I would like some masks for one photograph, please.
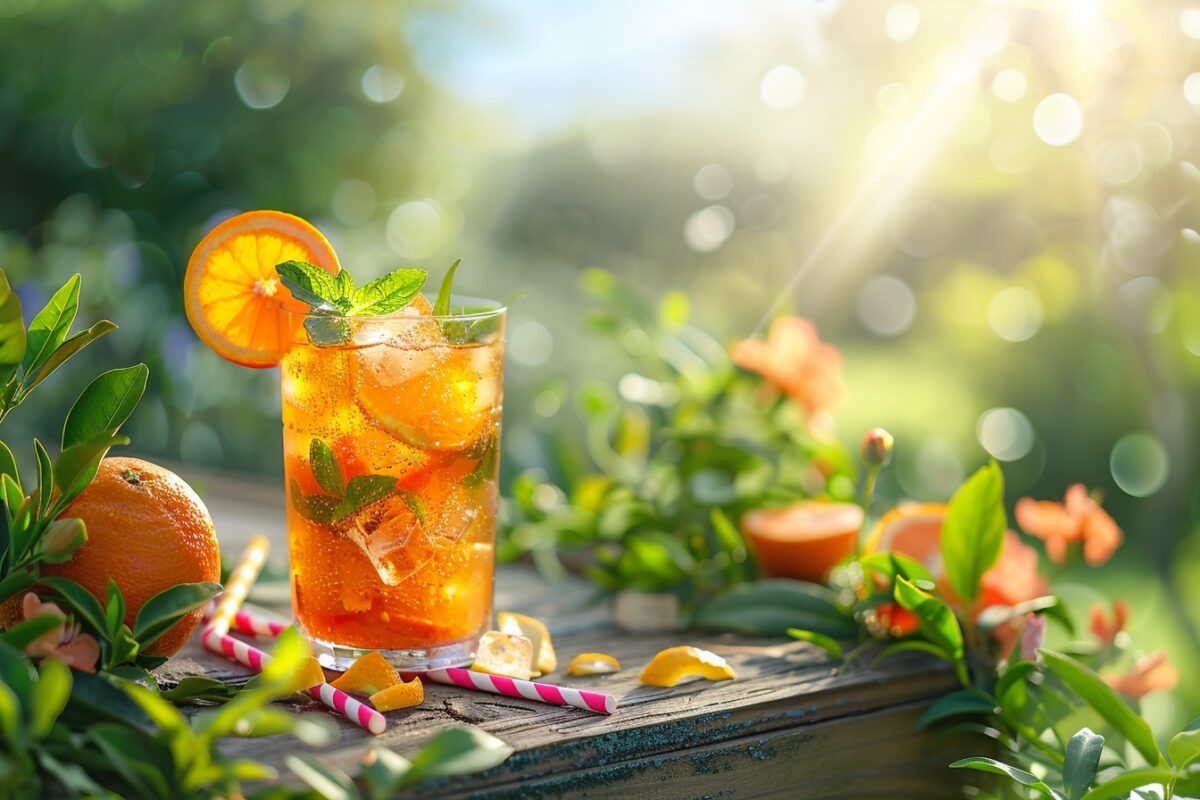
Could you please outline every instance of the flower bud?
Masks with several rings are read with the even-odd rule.
[[[870,467],[884,467],[890,462],[894,439],[890,433],[882,428],[871,428],[865,435],[861,447],[861,456],[865,464]]]
[[[44,561],[51,563],[61,563],[68,560],[73,554],[75,550],[87,540],[86,528],[83,520],[76,518],[55,519],[46,529],[40,538],[39,549]]]

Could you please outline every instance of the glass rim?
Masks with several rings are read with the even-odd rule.
[[[314,314],[310,310],[300,311],[280,303],[278,309],[289,316],[301,319],[315,318],[363,322],[394,323],[398,321],[429,319],[444,321],[466,321],[470,322],[497,318],[506,314],[508,307],[499,301],[470,295],[451,294],[452,307],[458,300],[462,305],[473,306],[489,306],[483,310],[464,314],[430,315],[412,315],[403,313],[409,306],[404,307],[395,312],[378,315]]]

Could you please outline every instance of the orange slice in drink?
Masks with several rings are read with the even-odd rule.
[[[259,368],[277,366],[309,307],[294,298],[278,280],[275,265],[290,260],[307,261],[335,275],[340,269],[337,257],[325,236],[300,217],[276,211],[251,211],[226,220],[204,236],[191,255],[184,280],[185,311],[197,336],[219,356],[243,366]],[[282,310],[296,312],[295,320],[288,320]]]
[[[899,506],[885,514],[876,525],[864,544],[864,553],[893,552],[905,555],[922,564],[935,576],[943,574],[940,541],[942,525],[948,507],[945,503],[927,504],[910,503]]]
[[[639,681],[645,685],[661,687],[672,687],[687,677],[698,677],[714,681],[735,679],[736,674],[725,659],[709,651],[690,646],[678,646],[663,650],[655,655],[639,676]]]
[[[423,682],[418,678],[414,678],[406,682],[399,682],[385,689],[370,695],[369,699],[372,706],[380,712],[386,712],[421,705],[424,699]]]
[[[854,504],[813,500],[805,500],[780,509],[767,509],[749,512],[741,519],[741,528],[757,558],[761,569],[766,575],[820,582],[836,564],[853,553],[863,518],[862,508]]]

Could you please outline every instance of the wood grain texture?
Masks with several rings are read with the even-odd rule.
[[[839,673],[819,649],[801,642],[694,633],[630,635],[612,629],[606,608],[592,603],[594,589],[579,580],[549,585],[529,567],[502,567],[497,574],[496,609],[526,612],[547,620],[562,665],[580,651],[606,651],[621,660],[621,674],[571,679],[559,671],[541,680],[615,694],[621,706],[609,717],[517,699],[430,684],[423,707],[388,713],[389,730],[375,738],[318,705],[297,701],[295,711],[326,716],[338,728],[337,742],[315,753],[353,774],[371,746],[385,746],[409,757],[444,728],[461,723],[476,724],[517,748],[508,762],[486,773],[428,782],[421,787],[420,797],[529,796],[649,797],[959,797],[958,780],[944,766],[954,759],[984,748],[978,743],[912,731],[914,721],[933,699],[955,687],[953,677],[936,662],[910,657]],[[654,652],[685,642],[723,654],[738,673],[737,680],[717,683],[696,680],[668,690],[641,686],[636,677]],[[168,683],[189,674],[203,674],[234,682],[248,678],[247,670],[204,651],[194,639],[157,674]],[[228,754],[255,758],[288,773],[282,762],[289,753],[311,749],[285,736],[231,741],[224,747]],[[277,601],[280,593],[261,586],[264,604]]]

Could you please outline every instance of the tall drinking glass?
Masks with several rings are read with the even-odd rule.
[[[491,626],[505,311],[498,303],[455,297],[450,308],[465,310],[456,316],[433,317],[427,300],[420,298],[400,313],[376,317],[292,316],[285,329],[292,342],[281,362],[282,406],[292,600],[297,623],[323,665],[342,670],[365,652],[378,651],[399,668],[422,670],[471,663],[480,635]]]

